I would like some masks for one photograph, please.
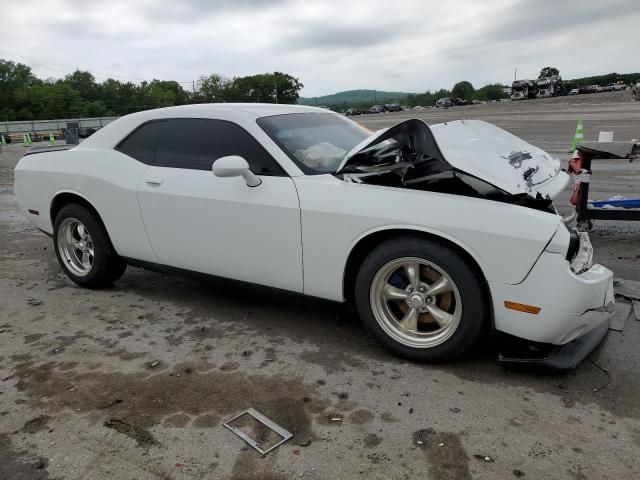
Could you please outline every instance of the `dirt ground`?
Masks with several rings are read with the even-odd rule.
[[[340,305],[219,280],[199,281],[130,268],[112,288],[98,291],[80,289],[63,276],[55,260],[51,240],[30,226],[18,211],[13,191],[13,168],[25,148],[11,144],[0,155],[0,479],[288,479],[414,479],[623,479],[640,478],[640,322],[630,316],[622,332],[611,331],[601,346],[575,371],[559,374],[504,371],[498,363],[493,345],[482,345],[460,362],[437,366],[408,363],[389,354],[365,334],[357,319]],[[373,129],[415,116],[432,123],[458,118],[485,118],[564,158],[578,117],[584,119],[587,139],[596,139],[598,130],[613,130],[618,140],[640,137],[640,104],[619,95],[600,95],[376,115],[357,119]],[[623,278],[640,281],[640,225],[620,222],[599,222],[592,234],[597,259]],[[222,421],[251,406],[293,433],[294,438],[263,457],[222,426]],[[595,170],[592,198],[606,198],[615,193],[640,194],[640,163],[602,162]],[[274,441],[266,432],[245,422],[245,428],[264,441]]]

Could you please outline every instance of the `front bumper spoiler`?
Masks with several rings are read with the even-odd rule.
[[[531,349],[522,355],[512,353],[499,355],[499,360],[502,365],[506,367],[517,368],[526,368],[524,367],[553,370],[568,370],[576,368],[600,343],[606,335],[609,329],[609,321],[607,320],[600,325],[581,336],[563,345],[550,345],[548,349],[541,349],[539,348]]]

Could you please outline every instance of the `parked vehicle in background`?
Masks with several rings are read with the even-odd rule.
[[[344,116],[313,107],[257,104],[200,104],[145,111],[118,118],[79,145],[28,150],[15,168],[15,192],[22,212],[33,225],[51,236],[60,267],[75,284],[91,288],[105,287],[120,278],[129,264],[164,271],[191,271],[291,291],[338,302],[352,301],[366,329],[395,354],[418,361],[445,361],[459,356],[492,331],[508,335],[513,345],[535,342],[535,351],[526,349],[529,362],[536,351],[545,356],[535,362],[562,368],[572,368],[594,348],[607,332],[614,303],[612,271],[593,263],[593,251],[587,234],[569,230],[551,202],[570,181],[559,160],[494,125],[478,120],[451,121],[432,126],[413,118],[373,134]],[[233,284],[256,302],[246,285]]]
[[[373,114],[384,113],[385,110],[383,106],[381,105],[374,105],[369,109],[369,113]]]
[[[575,88],[571,90],[568,95],[578,95],[580,92],[579,88]]]
[[[362,113],[359,109],[355,108],[350,108],[346,110],[345,113],[346,116],[350,116],[361,115]]]
[[[439,99],[436,103],[436,107],[439,108],[448,108],[453,106],[453,104],[452,100],[448,97],[444,97]]]
[[[400,104],[396,103],[394,103],[386,105],[387,111],[392,112],[402,111],[402,108]]]
[[[79,131],[79,137],[82,138],[87,138],[94,134],[97,130],[98,129],[90,128],[80,128]]]
[[[536,82],[532,80],[523,79],[521,80],[516,80],[512,83],[510,100],[518,100],[531,99],[536,98],[537,90],[537,86]]]
[[[554,75],[542,78],[537,80],[537,93],[536,95],[538,98],[553,97],[563,94],[564,90],[564,87],[562,79],[560,75]]]
[[[598,93],[599,93],[603,91],[603,87],[599,85],[594,85],[595,92]]]
[[[638,79],[638,81],[632,87],[632,94],[633,98],[637,101],[640,101],[640,79]]]
[[[621,82],[613,84],[613,90],[616,91],[622,91],[626,89],[627,87],[627,85]]]

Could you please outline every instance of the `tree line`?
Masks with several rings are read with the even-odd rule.
[[[427,90],[423,93],[410,94],[396,99],[387,99],[385,103],[401,103],[407,107],[422,106],[434,106],[439,99],[446,97],[460,99],[467,101],[494,101],[509,98],[511,93],[507,93],[512,84],[504,85],[496,83],[486,85],[478,89],[474,88],[470,81],[463,80],[455,84],[451,89],[441,89],[434,91]],[[602,75],[573,79],[564,81],[565,90],[567,91],[580,86],[597,84],[598,85],[606,85],[620,81],[628,84],[632,84],[640,80],[640,73],[619,74],[614,72]],[[376,101],[372,99],[361,102],[341,102],[337,104],[328,104],[332,109],[340,111],[353,107],[363,110],[370,108]],[[541,69],[538,79],[560,74],[559,70],[555,67],[548,66]]]
[[[418,94],[409,94],[406,99],[406,104],[411,107],[416,106],[433,106],[441,98],[447,97],[458,98],[468,101],[476,100],[483,101],[487,101],[498,100],[504,98],[508,98],[508,94],[504,93],[504,86],[500,84],[488,84],[476,90],[469,81],[460,81],[454,85],[451,90],[445,89],[441,89],[433,92],[429,91]]]
[[[110,79],[98,83],[91,72],[78,70],[60,79],[41,79],[36,77],[29,66],[0,59],[0,121],[34,120],[112,116],[119,116],[147,109],[195,103],[239,102],[296,103],[303,85],[299,79],[285,73],[277,72],[230,78],[217,74],[203,76],[196,82],[185,87],[176,81],[153,80],[136,83]]]
[[[614,72],[606,74],[567,80],[563,82],[565,90],[569,91],[572,89],[589,85],[597,85],[604,86],[621,82],[628,85],[632,85],[636,82],[640,80],[640,73],[635,73],[621,74]],[[548,66],[541,69],[538,79],[540,79],[554,75],[560,75],[560,72],[558,68]]]

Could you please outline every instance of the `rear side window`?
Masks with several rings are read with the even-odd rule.
[[[211,170],[213,162],[219,158],[230,155],[239,155],[247,161],[254,174],[284,176],[284,171],[271,156],[258,142],[255,138],[240,126],[232,122],[222,120],[202,119],[171,119],[164,122],[166,126],[156,152],[154,164],[158,166],[202,170]]]
[[[141,162],[149,165],[153,163],[160,138],[162,138],[165,126],[167,121],[155,121],[153,122],[144,124],[135,130],[116,147],[117,150]]]

